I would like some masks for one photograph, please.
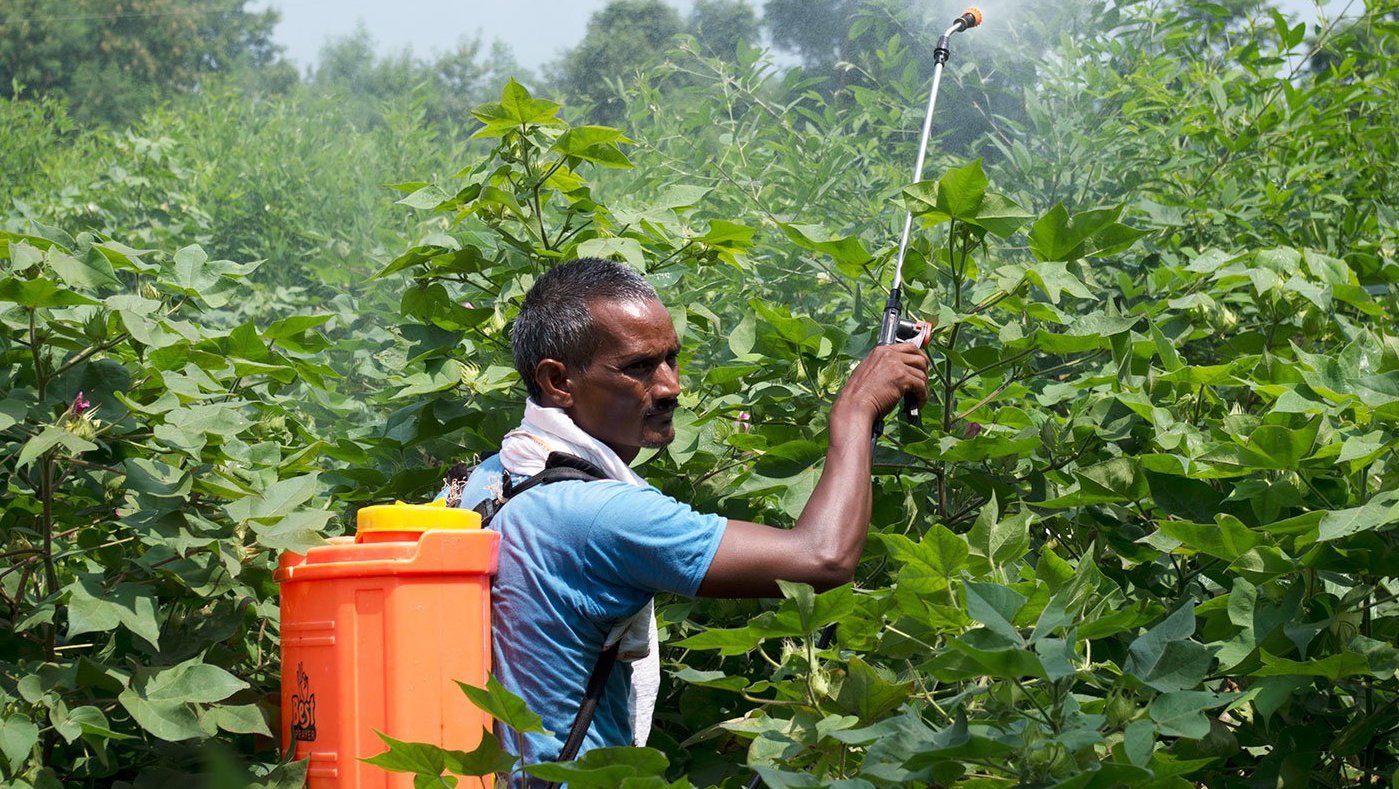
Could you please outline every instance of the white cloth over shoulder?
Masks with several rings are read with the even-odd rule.
[[[580,429],[563,410],[541,406],[528,398],[522,424],[506,435],[502,442],[500,456],[504,469],[512,474],[531,476],[543,470],[549,454],[556,451],[566,452],[582,458],[600,467],[611,479],[638,486],[647,484],[611,449]],[[628,700],[635,745],[645,745],[649,734],[659,688],[660,674],[658,641],[653,599],[632,617],[616,624],[606,637],[604,647],[620,642],[618,660],[632,663],[631,695]]]

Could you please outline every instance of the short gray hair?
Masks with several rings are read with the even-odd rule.
[[[541,276],[528,291],[510,333],[515,366],[525,384],[529,396],[538,402],[542,393],[534,377],[539,362],[545,359],[555,359],[577,369],[586,369],[597,349],[598,333],[588,304],[594,300],[645,301],[658,298],[656,291],[639,273],[622,263],[595,258],[579,258],[558,265]]]

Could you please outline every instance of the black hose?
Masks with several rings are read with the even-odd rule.
[[[616,661],[620,645],[620,641],[607,649],[599,656],[588,682],[584,696],[563,748],[556,761],[563,762],[572,761],[580,749],[595,713],[609,676]],[[553,782],[545,784],[548,789],[558,789],[560,783]]]

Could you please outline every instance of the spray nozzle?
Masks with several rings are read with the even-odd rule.
[[[969,7],[959,16],[954,24],[959,25],[959,32],[964,31],[979,26],[983,20],[982,12],[977,7]]]

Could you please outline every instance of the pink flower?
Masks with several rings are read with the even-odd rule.
[[[746,411],[740,411],[737,415],[735,422],[735,427],[741,432],[750,432],[752,427],[751,422],[751,415]]]
[[[983,427],[980,423],[972,422],[967,424],[964,435],[968,439],[974,438],[976,436],[982,431]]]
[[[80,416],[93,406],[85,397],[83,392],[79,391],[74,400],[71,408],[75,416]]]

